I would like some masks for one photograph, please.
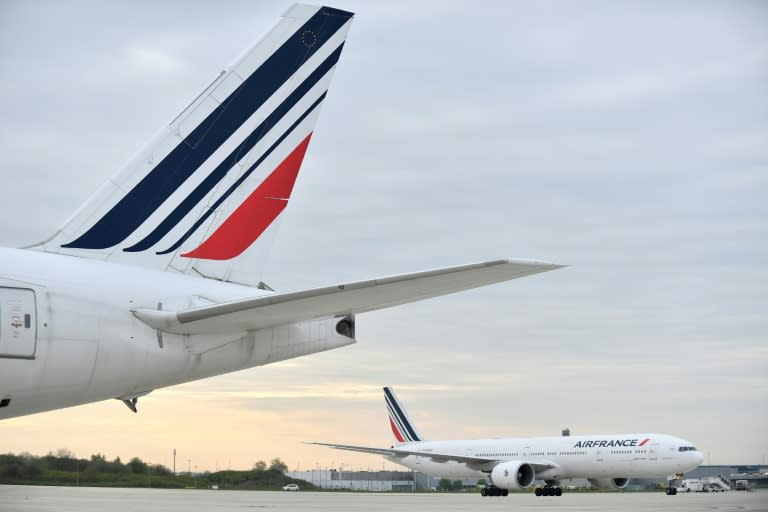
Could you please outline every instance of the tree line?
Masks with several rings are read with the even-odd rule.
[[[43,456],[37,456],[26,453],[16,455],[9,453],[0,455],[0,484],[76,485],[128,487],[167,487],[174,488],[219,486],[219,488],[260,489],[278,488],[287,483],[298,482],[284,475],[287,465],[279,458],[272,459],[269,465],[263,461],[257,461],[249,471],[231,471],[205,472],[195,475],[185,472],[175,474],[166,466],[159,464],[152,464],[135,457],[124,463],[118,456],[111,460],[104,454],[96,453],[87,458],[78,458],[68,450],[62,449],[54,453],[50,452]],[[304,488],[313,486],[302,481],[301,484]]]
[[[100,453],[91,455],[89,459],[77,458],[70,451],[62,449],[54,453],[50,452],[44,456],[37,456],[25,453],[19,455],[9,454],[0,454],[0,478],[4,479],[23,478],[29,478],[33,479],[41,476],[46,471],[122,474],[145,474],[149,472],[161,476],[168,476],[173,473],[165,466],[157,464],[149,464],[136,457],[123,464],[119,456],[110,461],[106,456]]]

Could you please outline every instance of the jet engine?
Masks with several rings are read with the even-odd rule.
[[[604,489],[612,489],[617,490],[626,488],[630,480],[629,478],[594,478],[588,480],[592,486]]]
[[[498,464],[493,469],[490,476],[494,486],[505,489],[522,489],[531,486],[535,478],[535,471],[531,464],[521,461],[511,461]]]
[[[341,320],[336,324],[336,332],[341,335],[349,338],[354,339],[355,337],[355,320],[354,315],[347,315]]]

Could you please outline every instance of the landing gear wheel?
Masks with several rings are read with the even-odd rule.
[[[489,497],[507,496],[508,492],[506,489],[499,488],[494,486],[488,486],[482,488],[480,492],[482,497],[491,496]]]
[[[501,494],[503,497],[507,497],[509,492],[508,489],[503,489]]]
[[[551,485],[545,485],[544,487],[536,488],[534,492],[536,496],[561,496],[563,492],[562,488]]]

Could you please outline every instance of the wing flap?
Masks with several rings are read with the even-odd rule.
[[[301,291],[282,293],[213,305],[178,312],[138,309],[133,312],[140,320],[156,329],[175,334],[202,334],[216,332],[251,330],[325,317],[361,313],[426,299],[518,278],[562,267],[556,264],[506,259],[406,274]]]

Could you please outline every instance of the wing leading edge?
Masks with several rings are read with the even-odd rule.
[[[133,312],[136,317],[153,328],[176,334],[200,334],[231,331],[253,330],[329,316],[353,314],[367,312],[431,298],[460,291],[488,285],[560,268],[562,265],[532,261],[505,259],[406,274],[301,291],[281,293],[212,305],[183,311],[161,311],[149,309],[138,309]]]
[[[503,461],[499,459],[473,456],[466,456],[447,453],[440,453],[429,451],[412,450],[397,448],[390,448],[392,449],[326,443],[318,442],[308,442],[304,444],[324,446],[336,449],[381,455],[387,457],[403,458],[409,456],[417,456],[430,459],[435,462],[440,463],[453,462],[465,464],[470,468],[485,471],[491,471],[494,466]],[[545,461],[532,462],[526,461],[532,466],[537,473],[555,467],[555,464]]]

